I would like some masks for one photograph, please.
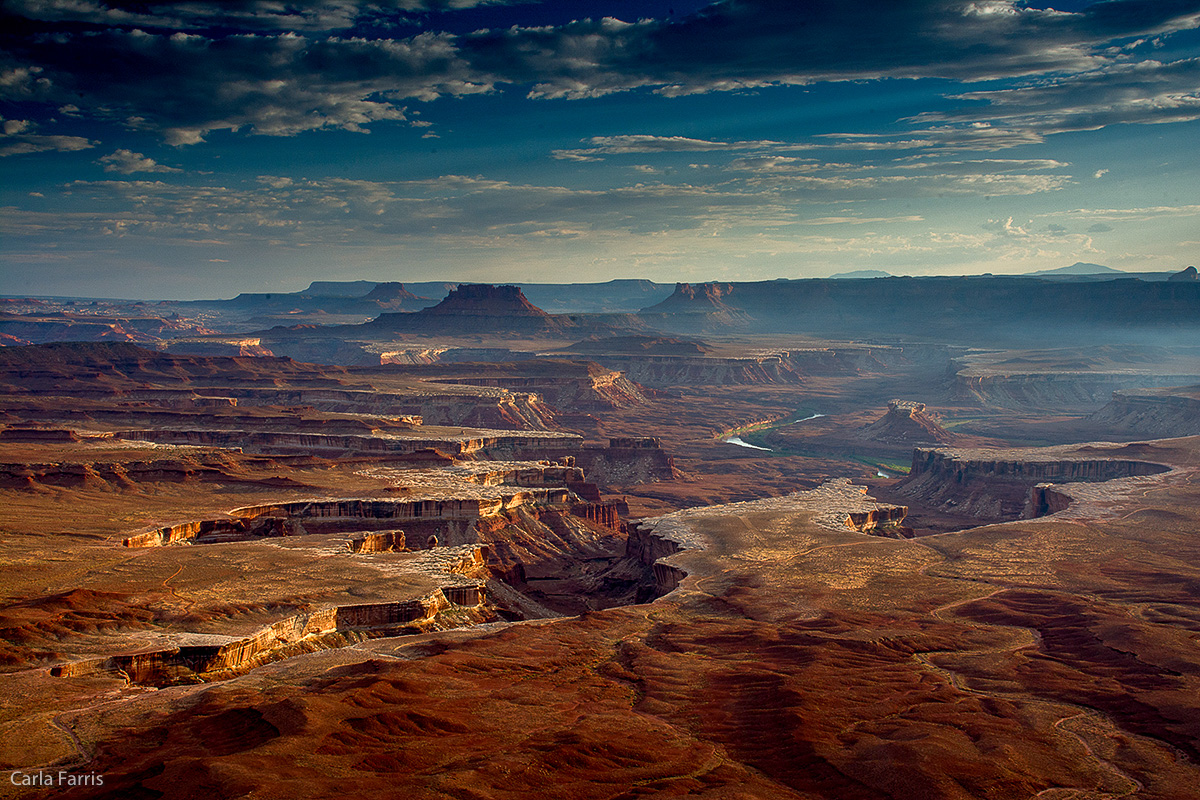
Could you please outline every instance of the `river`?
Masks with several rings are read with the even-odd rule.
[[[762,447],[744,441],[740,436],[732,435],[721,440],[726,443],[757,450],[770,452],[771,448]],[[755,428],[756,431],[763,431],[798,423],[804,422],[825,416],[824,414],[819,413],[815,413],[802,419],[779,423],[766,425],[760,428]]]

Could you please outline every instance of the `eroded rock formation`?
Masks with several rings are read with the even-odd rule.
[[[1119,445],[1106,445],[1082,453],[1084,446],[1026,449],[985,449],[915,448],[910,474],[896,486],[897,493],[959,514],[984,520],[1003,520],[1032,516],[1030,504],[1043,507],[1048,504],[1031,492],[1038,484],[1080,482],[1104,482],[1127,477],[1159,474],[1170,470],[1165,465],[1123,456]]]
[[[953,440],[953,435],[925,413],[925,403],[902,400],[891,400],[888,404],[888,410],[885,416],[865,428],[862,433],[865,439],[895,444],[932,443],[947,443]]]
[[[1141,389],[1121,390],[1113,392],[1111,401],[1102,408],[1089,416],[1088,420],[1122,432],[1128,432],[1147,437],[1174,437],[1200,434],[1200,385],[1156,389]]]
[[[455,334],[506,333],[522,335],[560,334],[569,330],[587,331],[592,330],[607,331],[632,330],[644,327],[636,317],[626,314],[570,315],[550,314],[531,304],[517,285],[461,284],[436,305],[414,313],[384,313],[372,322],[361,326],[363,336],[373,336],[385,332],[406,332],[426,334]]]
[[[392,552],[406,550],[406,537],[403,530],[390,530],[370,533],[353,539],[348,543],[349,551],[357,553]]]
[[[397,601],[331,606],[285,618],[249,636],[240,637],[205,634],[176,634],[177,643],[169,647],[60,664],[49,670],[56,677],[82,677],[103,672],[120,673],[130,682],[157,685],[225,679],[254,667],[296,653],[341,646],[367,638],[421,632],[452,606],[478,610],[487,600],[484,585],[465,576],[485,576],[485,546],[467,546],[443,561],[450,565],[445,572],[456,579],[423,597]],[[494,614],[483,608],[471,618],[474,622],[494,618]]]
[[[986,406],[1009,408],[1062,409],[1094,409],[1110,398],[1115,391],[1147,387],[1174,386],[1186,382],[1200,381],[1200,374],[1155,374],[1142,371],[1123,370],[1119,371],[1065,370],[1058,372],[1004,372],[994,368],[985,371],[965,370],[956,376],[954,397],[959,400],[975,400]]]

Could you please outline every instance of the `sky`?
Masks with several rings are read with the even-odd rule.
[[[378,0],[373,2],[0,0],[0,294],[194,299],[302,289],[312,280],[585,282],[641,277],[661,282],[809,278],[868,268],[901,275],[1020,273],[1087,262],[1130,271],[1176,271],[1200,260],[1200,0],[1119,0],[1049,3],[1000,0],[580,0]]]

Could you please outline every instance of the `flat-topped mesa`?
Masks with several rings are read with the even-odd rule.
[[[1076,409],[1091,411],[1104,402],[1116,391],[1175,386],[1200,380],[1200,374],[1193,372],[1170,372],[1156,373],[1141,369],[1083,370],[1004,372],[997,369],[979,370],[961,370],[956,376],[953,391],[957,400],[978,402],[987,407],[1015,408]]]
[[[349,543],[351,552],[381,552],[389,550],[423,549],[429,535],[436,535],[441,546],[477,542],[479,526],[519,512],[537,515],[571,513],[617,531],[629,508],[621,501],[603,501],[595,484],[586,481],[583,471],[572,464],[538,463],[498,464],[492,469],[486,463],[455,468],[456,487],[432,485],[423,490],[407,488],[405,497],[341,498],[318,498],[261,504],[232,509],[224,517],[191,521],[133,532],[121,542],[129,548],[155,547],[182,542],[199,544],[251,540],[264,537],[353,532],[363,534]],[[402,520],[411,537],[395,527]],[[420,481],[421,473],[413,473],[408,480]]]
[[[518,287],[509,285],[461,284],[436,305],[413,313],[384,313],[371,322],[343,329],[344,333],[352,332],[375,338],[381,333],[409,332],[414,334],[463,335],[502,333],[521,335],[559,335],[568,330],[580,333],[615,333],[646,328],[644,324],[631,314],[603,314],[581,315],[551,314],[532,304]]]
[[[953,435],[924,413],[926,407],[924,403],[914,401],[894,399],[888,402],[888,412],[881,418],[862,430],[862,437],[874,441],[909,444],[914,443],[947,443],[955,439]]]
[[[957,483],[964,483],[979,477],[1001,480],[1058,481],[1103,481],[1132,476],[1158,474],[1169,470],[1168,466],[1132,459],[1109,457],[1072,456],[1061,448],[1029,449],[988,449],[915,448],[910,477],[932,474],[951,478]]]
[[[1200,384],[1190,386],[1172,387],[1157,389],[1135,389],[1114,391],[1110,402],[1088,417],[1089,421],[1103,424],[1122,431],[1155,438],[1165,438],[1200,435]]]
[[[618,354],[642,356],[702,356],[712,351],[712,347],[703,342],[663,336],[637,335],[599,337],[581,340],[563,350],[583,354]]]
[[[377,301],[383,304],[388,304],[406,300],[414,301],[420,299],[417,295],[407,291],[403,283],[397,282],[386,282],[378,284],[368,293],[364,296],[363,300]]]
[[[397,371],[441,385],[457,385],[499,388],[512,393],[540,397],[561,413],[573,413],[620,408],[644,404],[647,399],[641,387],[619,372],[589,361],[540,357],[533,361],[481,364],[476,363],[423,365],[406,366]]]
[[[373,329],[440,334],[474,334],[503,332],[526,333],[556,333],[574,325],[570,319],[561,315],[551,315],[529,302],[519,287],[510,285],[461,284],[436,305],[413,313],[385,313],[362,327],[366,333]]]
[[[620,370],[627,378],[647,387],[668,388],[684,385],[742,385],[800,383],[805,375],[839,375],[878,370],[893,362],[907,359],[902,348],[887,346],[862,346],[796,348],[759,350],[739,355],[714,355],[712,347],[701,342],[664,337],[626,336],[581,341],[556,353],[581,353],[606,367]],[[741,312],[712,312],[718,315],[733,315]]]
[[[745,357],[716,357],[705,355],[618,354],[588,356],[607,366],[619,370],[629,379],[650,388],[668,388],[683,385],[745,385],[799,383],[801,378],[787,354],[764,354]]]
[[[657,328],[698,332],[744,326],[751,322],[751,317],[734,304],[725,301],[735,289],[732,284],[714,283],[702,283],[698,284],[678,283],[674,293],[662,301],[638,312],[639,317]]]
[[[344,646],[362,639],[426,632],[441,612],[456,606],[474,609],[484,603],[487,591],[483,585],[454,585],[437,589],[424,597],[401,601],[337,606],[288,618],[269,626],[252,636],[240,637],[198,634],[176,636],[182,644],[161,649],[66,663],[50,668],[53,677],[80,677],[105,673],[123,674],[131,683],[158,686],[227,679],[256,667],[294,654]]]
[[[57,429],[33,427],[7,427],[0,431],[0,441],[13,442],[77,442],[81,440],[79,436],[75,431],[67,429]]]
[[[700,283],[694,285],[680,282],[676,284],[675,291],[672,295],[658,304],[647,309],[662,310],[670,309],[677,310],[692,309],[697,310],[726,309],[726,305],[722,300],[734,291],[733,285],[726,283]]]
[[[422,316],[440,316],[447,315],[471,317],[531,317],[549,321],[553,316],[529,302],[520,288],[514,285],[461,284],[454,289],[438,304],[421,312]]]
[[[662,330],[688,332],[719,329],[722,314],[728,324],[753,319],[755,330],[829,335],[854,335],[866,328],[904,334],[951,338],[960,343],[994,344],[995,336],[1036,342],[1049,329],[1058,341],[1094,342],[1098,327],[1118,334],[1147,328],[1195,331],[1200,309],[1200,281],[1142,281],[1132,276],[1102,281],[1065,281],[1047,277],[1012,276],[915,277],[870,280],[810,279],[682,285],[669,298],[638,313],[643,319]]]
[[[914,448],[911,473],[895,487],[896,492],[956,514],[997,521],[1039,516],[1038,509],[1031,509],[1030,504],[1045,506],[1032,491],[1037,484],[1079,482],[1103,482],[1121,478],[1160,474],[1171,469],[1164,465],[1115,455],[1109,456],[1095,453],[1097,446],[1090,446],[1090,452],[1077,452],[1081,445],[1063,447],[1015,449],[990,449]]]

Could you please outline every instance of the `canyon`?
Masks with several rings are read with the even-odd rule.
[[[149,307],[173,326],[130,339],[130,303],[10,303],[8,315],[87,317],[78,341],[15,340],[0,348],[0,761],[8,770],[102,773],[103,785],[3,787],[4,796],[129,797],[605,797],[642,795],[781,798],[1190,797],[1200,777],[1197,526],[1200,522],[1200,352],[1191,336],[1194,281],[1059,281],[987,277],[665,285],[634,281],[567,287],[317,282],[303,292]],[[1145,303],[1162,303],[1156,323],[1134,323]],[[1030,334],[1058,302],[1060,327]],[[1111,326],[1078,336],[1111,303]],[[530,300],[560,294],[552,311]],[[913,322],[932,303],[946,313]]]

